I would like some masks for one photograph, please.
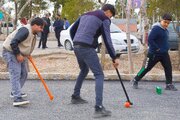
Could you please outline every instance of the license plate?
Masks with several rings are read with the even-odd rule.
[[[136,48],[136,46],[131,46],[131,50],[135,50]],[[126,47],[126,50],[128,50],[128,47]]]

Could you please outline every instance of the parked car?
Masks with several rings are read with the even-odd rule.
[[[13,27],[14,25],[10,22],[7,24],[6,22],[2,22],[1,25],[1,31],[3,34],[7,34],[8,32],[8,34],[12,32],[13,32]],[[7,25],[8,25],[8,26],[7,27]]]
[[[180,39],[177,33],[178,31],[180,35],[180,25],[177,25],[177,22],[174,22],[175,25],[175,29],[174,30],[173,23],[171,22],[168,27],[167,30],[168,28],[169,34],[169,38],[168,42],[170,47],[170,50],[178,50],[178,46],[179,40]]]
[[[121,30],[120,29],[120,28],[115,25],[116,24],[111,23],[110,29],[112,41],[116,54],[123,53],[127,53],[127,40],[126,33]],[[72,25],[66,30],[61,31],[60,41],[62,45],[63,45],[66,50],[73,50],[73,43],[70,37],[70,29]],[[130,36],[131,44],[131,48],[132,52],[138,52],[140,48],[140,44],[138,39],[135,36],[131,35]],[[100,37],[98,39],[99,45],[101,45],[102,40],[100,35]]]

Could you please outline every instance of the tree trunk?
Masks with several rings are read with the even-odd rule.
[[[105,61],[106,57],[105,59],[106,51],[106,49],[103,38],[101,38],[102,40],[102,44],[100,49],[101,59],[101,65],[103,70],[104,70],[106,62],[105,63],[106,59]]]
[[[104,70],[105,62],[106,48],[104,42],[104,41],[101,37],[102,41],[101,48],[100,47],[101,59],[100,57],[102,69]],[[101,7],[108,1],[106,0],[103,2],[100,0],[97,1],[101,4]]]
[[[178,61],[179,59],[178,66],[180,71],[180,24],[178,22],[179,26],[178,31],[177,30],[179,38],[178,43],[178,54],[179,52],[178,59],[179,57]]]
[[[17,19],[20,18],[21,15],[23,11],[26,7],[32,0],[28,0],[21,9],[17,15]]]
[[[129,67],[129,71],[131,74],[134,73],[133,62],[132,62],[131,47],[130,32],[129,26],[130,22],[130,18],[131,4],[131,0],[128,0],[127,10],[126,19],[127,19],[126,28],[127,41],[128,45],[128,55]]]

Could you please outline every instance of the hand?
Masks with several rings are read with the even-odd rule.
[[[24,56],[23,56],[20,54],[16,55],[16,57],[18,62],[23,62],[24,60]]]
[[[113,65],[116,69],[118,66],[120,61],[119,58],[115,58],[117,59],[113,60]]]
[[[156,51],[158,51],[156,52],[160,51],[160,49],[159,47]]]

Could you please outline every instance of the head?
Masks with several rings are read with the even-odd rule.
[[[27,19],[25,18],[21,18],[20,22],[24,25],[28,24],[27,23]]]
[[[115,16],[115,13],[116,11],[113,5],[109,4],[105,4],[102,8],[102,9],[107,17],[110,18],[113,16]]]
[[[56,17],[58,19],[62,18],[61,17],[61,15],[57,14]]]
[[[161,22],[160,22],[162,26],[162,27],[166,29],[171,21],[172,21],[172,17],[171,14],[165,13],[167,14],[162,15]]]
[[[37,34],[38,32],[42,32],[45,24],[44,20],[41,18],[37,17],[35,18],[31,21],[31,25],[33,34]]]
[[[50,13],[46,13],[45,16],[46,17],[48,18],[52,15]]]

